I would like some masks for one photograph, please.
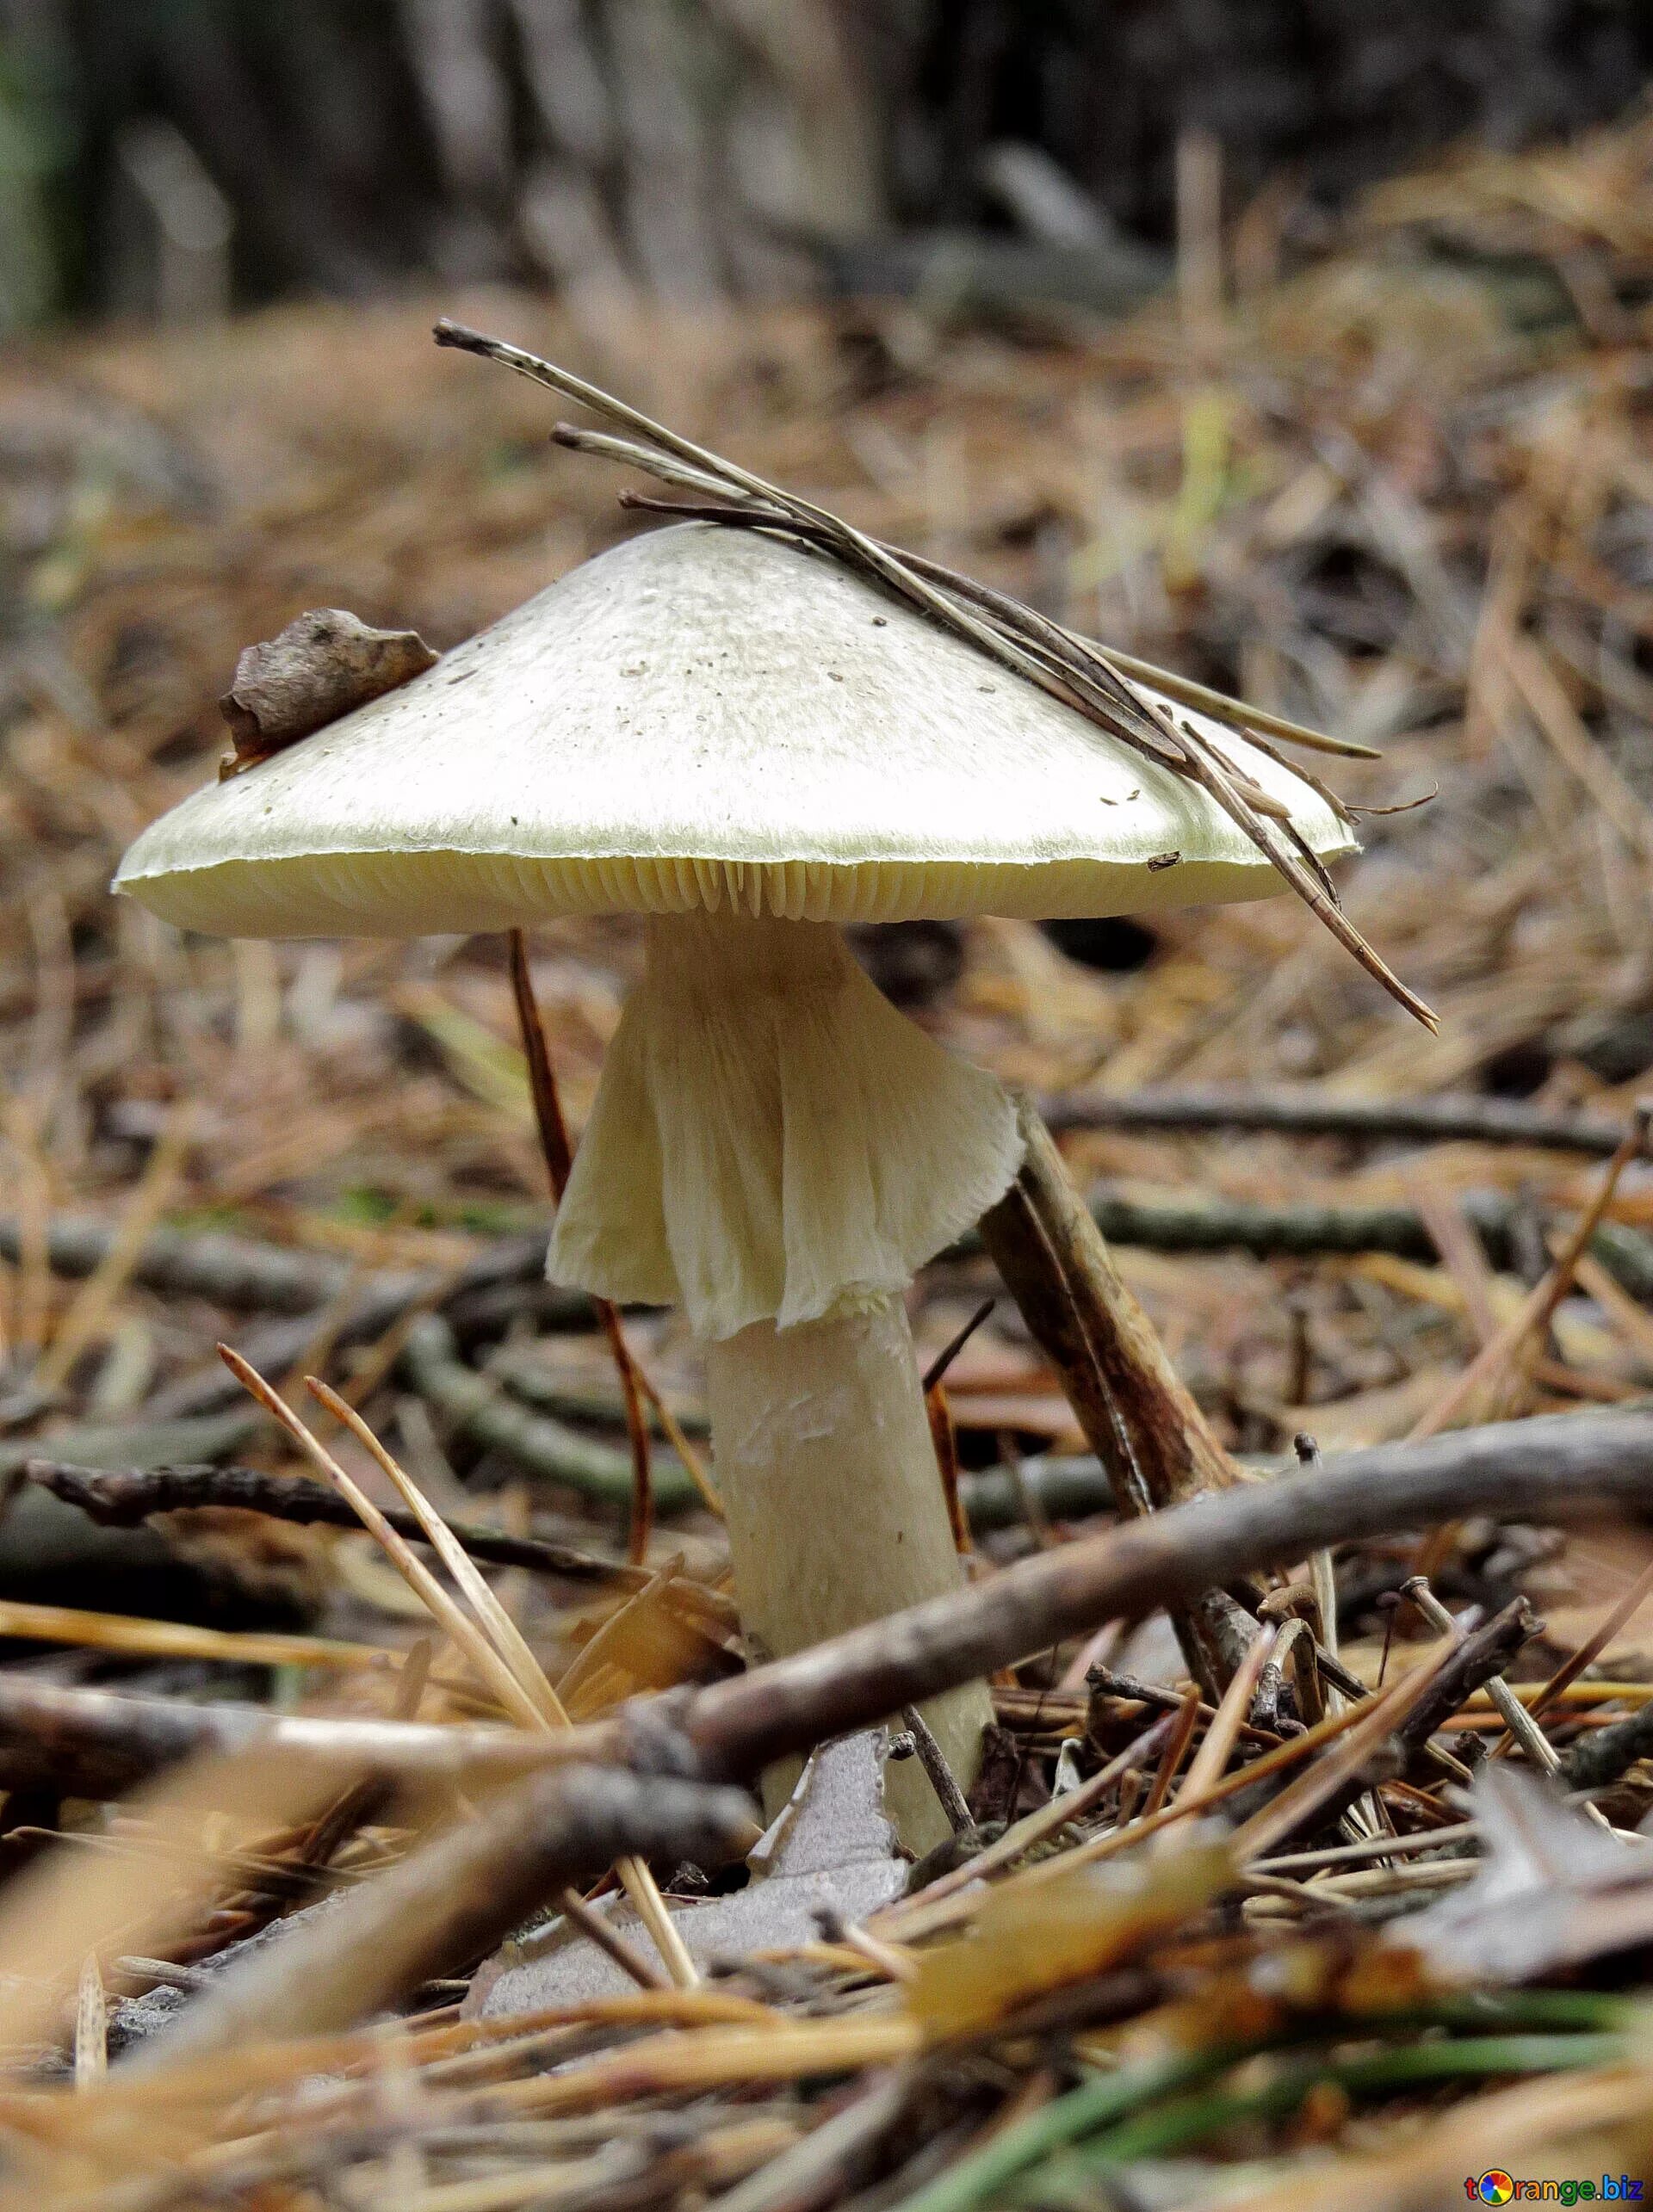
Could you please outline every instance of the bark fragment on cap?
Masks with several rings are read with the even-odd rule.
[[[309,609],[287,626],[276,639],[245,648],[238,658],[234,683],[219,703],[232,738],[232,749],[220,764],[220,782],[300,740],[362,704],[392,691],[435,665],[438,656],[416,632],[375,629],[346,609]]]

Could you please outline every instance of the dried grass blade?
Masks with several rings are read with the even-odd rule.
[[[361,1490],[356,1492],[431,1587],[451,1606],[451,1613],[486,1653],[486,1676],[527,1705],[530,1727],[567,1727],[570,1717],[531,1648],[453,1530],[363,1420],[333,1389],[310,1375],[311,1391],[372,1455],[407,1504],[443,1563],[475,1610],[481,1634],[462,1614]],[[700,1974],[648,1868],[638,1858],[622,1858],[615,1869],[678,1988],[693,1988]],[[664,1580],[683,1562],[674,1560]]]
[[[519,1687],[553,1726],[567,1727],[569,1717],[540,1663],[497,1595],[440,1515],[359,1413],[323,1381],[308,1375],[305,1382],[312,1395],[350,1431],[375,1460],[418,1521],[432,1547],[471,1606],[498,1658],[508,1667]]]
[[[1408,1434],[1408,1442],[1421,1442],[1442,1431],[1463,1412],[1478,1390],[1501,1375],[1530,1336],[1546,1326],[1569,1288],[1575,1271],[1613,1198],[1624,1171],[1646,1151],[1650,1125],[1653,1123],[1653,1104],[1638,1103],[1619,1145],[1604,1167],[1598,1187],[1549,1270],[1526,1297],[1520,1309],[1481,1350]],[[1432,1545],[1427,1560],[1420,1561],[1420,1572],[1428,1574],[1439,1565]]]
[[[232,1348],[220,1344],[220,1356],[247,1391],[284,1428],[330,1486],[344,1497],[432,1614],[519,1723],[532,1727],[546,1725],[543,1715],[501,1657],[336,1459],[264,1379]]]

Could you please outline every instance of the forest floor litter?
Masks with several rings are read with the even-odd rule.
[[[1371,193],[1314,263],[1281,270],[1278,195],[1241,219],[1226,317],[1192,332],[1165,302],[1116,327],[951,325],[909,301],[685,318],[510,296],[270,311],[215,331],[44,338],[0,361],[0,2207],[702,2208],[1434,2207],[1486,2173],[1637,2177],[1653,2153],[1653,1188],[1641,1107],[1653,1060],[1653,127],[1643,121],[1534,156],[1479,156]],[[918,924],[857,934],[875,979],[926,1026],[1037,1100],[1090,1211],[1069,1219],[1037,1130],[1012,1196],[920,1277],[913,1307],[973,1572],[952,1617],[878,1650],[864,1640],[750,1670],[729,1592],[693,1346],[673,1315],[624,1316],[650,1435],[654,1523],[628,1556],[635,1461],[611,1338],[591,1301],[545,1283],[546,1166],[504,938],[280,944],[182,938],[107,888],[129,838],[212,769],[236,655],[307,608],[339,607],[444,650],[628,529],[613,474],[554,446],[544,396],[432,347],[438,311],[504,331],[882,539],[1020,596],[1049,617],[1381,754],[1337,764],[1366,850],[1340,877],[1351,919],[1440,1020],[1428,1035],[1291,898],[1136,922]],[[990,1664],[998,1724],[953,1841],[912,1869],[891,1859],[870,1726],[912,1705]],[[576,1133],[641,953],[628,921],[540,928],[525,967]],[[1134,1503],[1094,1455],[1111,1387],[1166,1424]],[[1088,1395],[1025,1256],[1033,1223],[1105,1381]],[[827,1739],[766,1833],[744,1788],[770,1758]]]

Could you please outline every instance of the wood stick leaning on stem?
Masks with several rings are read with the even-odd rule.
[[[1024,1099],[1018,1110],[1026,1152],[1017,1179],[981,1224],[984,1242],[1032,1333],[1055,1365],[1083,1432],[1106,1472],[1120,1511],[1140,1517],[1229,1486],[1237,1480],[1232,1464],[1173,1369],[1144,1313],[1119,1276],[1096,1224],[1068,1178],[1054,1142],[1031,1103]],[[1214,1703],[1219,1701],[1255,1632],[1228,1591],[1214,1588],[1172,1614],[1190,1668]]]

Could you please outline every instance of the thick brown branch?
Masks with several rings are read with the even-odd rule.
[[[269,1756],[317,1768],[346,1785],[361,1779],[386,1779],[417,1787],[481,1786],[520,1776],[545,1764],[549,1739],[500,1727],[449,1726],[276,1715],[260,1708],[228,1702],[205,1704],[64,1686],[9,1669],[0,1671],[0,1788],[16,1791],[41,1788],[97,1801],[117,1797],[168,1765],[199,1754],[229,1756],[255,1746]]]
[[[957,1597],[922,1606],[692,1696],[680,1716],[700,1771],[720,1778],[745,1773],[783,1755],[1074,1638],[1087,1635],[1110,1619],[1138,1616],[1329,1544],[1413,1529],[1471,1512],[1503,1519],[1574,1520],[1609,1508],[1653,1514],[1653,1412],[1625,1412],[1598,1424],[1599,1451],[1584,1471],[1566,1462],[1563,1440],[1573,1417],[1549,1416],[1436,1437],[1415,1446],[1350,1453],[1308,1474],[1227,1489],[1024,1561]]]
[[[1024,1560],[986,1582],[712,1687],[636,1701],[615,1719],[547,1738],[486,1729],[280,1717],[242,1707],[197,1707],[68,1689],[0,1671],[0,1787],[54,1781],[74,1794],[102,1795],[194,1751],[238,1749],[257,1741],[274,1754],[325,1761],[329,1771],[441,1782],[572,1758],[624,1762],[717,1780],[745,1778],[771,1761],[1096,1629],[1110,1619],[1137,1616],[1329,1543],[1396,1534],[1473,1512],[1501,1520],[1582,1518],[1607,1508],[1653,1516],[1653,1411],[1594,1417],[1546,1416],[1346,1455],[1308,1474],[1235,1486]]]

